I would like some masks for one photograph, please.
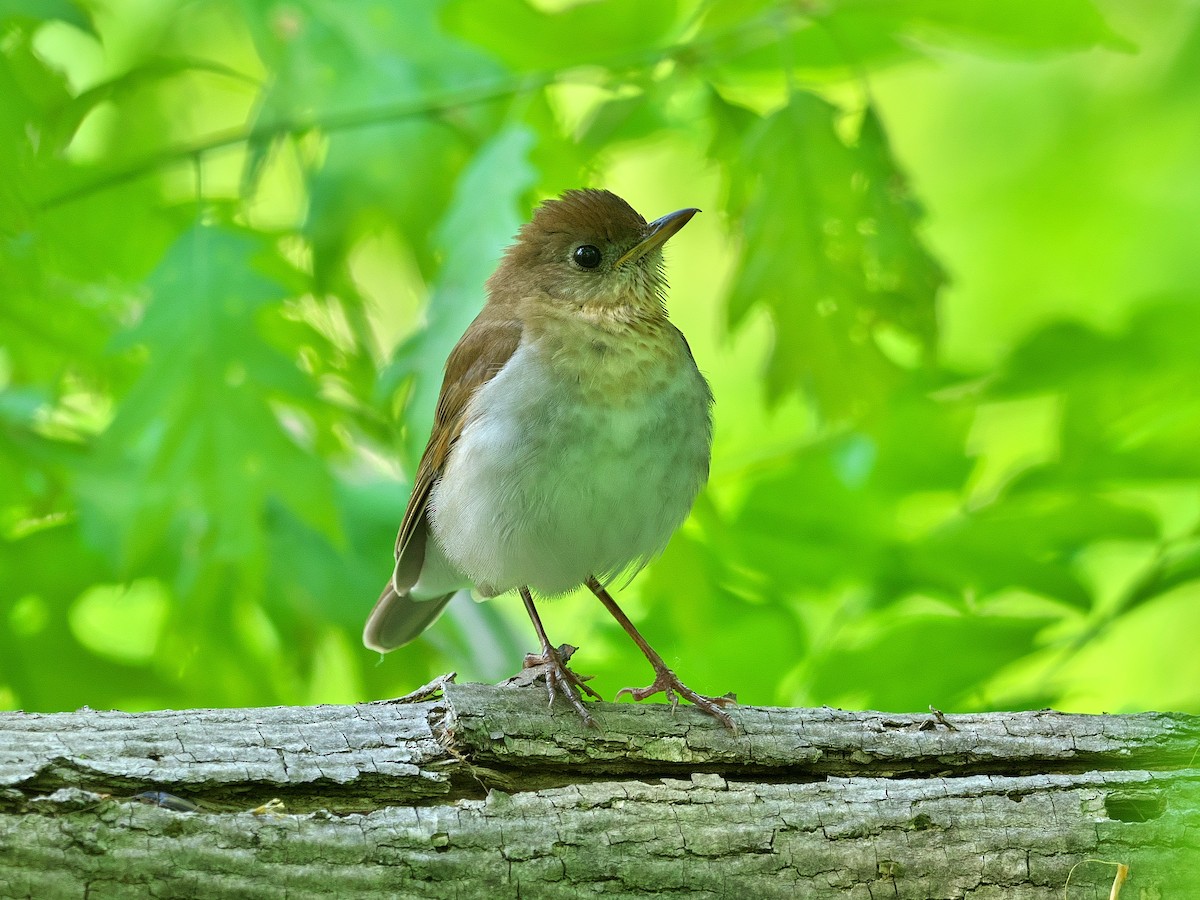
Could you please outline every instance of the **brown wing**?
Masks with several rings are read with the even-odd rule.
[[[396,564],[392,584],[397,593],[404,593],[418,580],[423,559],[426,536],[426,511],[431,490],[443,472],[450,450],[462,431],[467,404],[475,392],[499,372],[518,348],[522,331],[520,323],[512,318],[495,318],[486,308],[472,323],[449,356],[435,414],[432,434],[417,469],[413,490],[402,520],[395,545]]]

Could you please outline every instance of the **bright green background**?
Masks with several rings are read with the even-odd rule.
[[[482,302],[482,282],[534,202],[573,186],[609,186],[650,217],[692,204],[706,211],[670,244],[671,308],[717,393],[713,478],[687,526],[619,598],[691,686],[751,702],[948,710],[1054,706],[1080,710],[1200,709],[1200,41],[1197,7],[1177,0],[831,0],[807,5],[721,0],[355,2],[226,0],[7,0],[0,15],[0,708],[175,707],[350,701],[400,694],[451,668],[465,678],[500,679],[535,642],[515,599],[455,606],[422,640],[380,660],[359,645],[359,628],[390,569],[391,545],[449,349]],[[546,605],[550,637],[582,646],[575,662],[605,694],[650,680],[640,654],[588,596]]]

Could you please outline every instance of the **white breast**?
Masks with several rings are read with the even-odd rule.
[[[669,358],[613,359],[611,353],[597,357],[600,370],[614,369],[614,390],[597,394],[596,385],[606,372],[597,370],[585,385],[575,376],[563,378],[563,364],[525,339],[501,371],[471,399],[465,427],[430,498],[433,532],[447,559],[488,595],[527,585],[545,596],[567,592],[594,574],[602,580],[657,555],[686,516],[707,475],[710,449],[709,392],[677,332],[671,331],[677,352]],[[652,378],[634,377],[637,394],[628,395],[629,380],[618,377],[632,364],[638,374],[657,366]]]

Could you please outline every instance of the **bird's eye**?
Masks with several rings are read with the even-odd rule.
[[[573,258],[576,264],[585,269],[594,269],[599,266],[602,260],[602,255],[600,250],[596,247],[592,245],[583,245],[576,248],[573,253]]]

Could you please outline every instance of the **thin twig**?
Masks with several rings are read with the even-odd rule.
[[[437,114],[462,107],[485,103],[538,90],[560,79],[568,69],[539,72],[465,88],[436,97],[422,96],[376,107],[317,115],[301,120],[261,122],[249,128],[240,127],[216,133],[154,153],[97,179],[46,197],[37,204],[38,210],[45,211],[123,184],[161,168],[244,143],[255,144],[317,130],[330,133]],[[706,47],[728,39],[740,32],[771,25],[776,19],[775,10],[770,9],[763,15],[701,41],[679,43],[617,56],[594,65],[613,70],[631,67],[653,66],[665,60],[692,58]],[[783,38],[778,28],[763,27],[763,45]],[[757,45],[741,45],[738,50],[743,53]]]

